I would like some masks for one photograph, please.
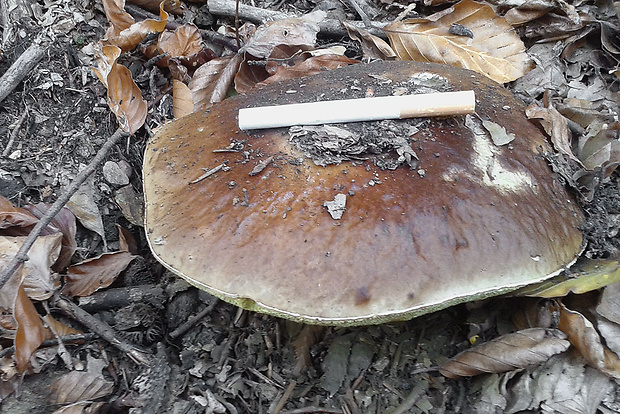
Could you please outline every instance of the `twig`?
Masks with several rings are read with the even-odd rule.
[[[393,410],[389,411],[389,414],[404,414],[408,412],[414,405],[417,401],[428,389],[428,384],[427,380],[422,382],[418,383],[410,393],[400,405]]]
[[[89,296],[79,298],[78,305],[87,312],[95,312],[103,309],[120,308],[135,303],[147,303],[156,306],[163,306],[160,304],[165,303],[165,296],[162,288],[155,285],[143,285],[131,287],[112,288],[97,292]]]
[[[294,16],[283,13],[240,4],[239,7],[239,19],[249,21],[258,24],[268,21],[294,17]],[[207,0],[207,2],[210,13],[234,18],[236,10],[236,5],[235,0]],[[332,19],[327,19],[319,23],[321,34],[331,36],[348,36],[347,30],[343,27],[340,21]],[[386,23],[376,22],[370,22],[371,26],[368,30],[371,33],[382,38],[386,38],[385,32],[378,28],[384,26]],[[361,27],[365,27],[364,22],[354,21],[348,23]]]
[[[19,267],[23,263],[28,260],[27,253],[43,230],[59,212],[77,190],[96,169],[103,161],[110,149],[122,138],[129,135],[119,128],[104,144],[84,170],[80,172],[74,180],[52,205],[45,215],[43,215],[32,230],[23,244],[7,266],[0,271],[0,290]]]
[[[74,319],[129,356],[133,360],[138,363],[144,365],[149,365],[152,358],[152,356],[145,351],[140,350],[135,346],[117,337],[114,330],[106,323],[91,315],[72,302],[62,297],[58,294],[55,294],[51,301],[53,305],[57,307],[66,315]]]
[[[196,315],[192,317],[169,334],[170,339],[175,339],[182,335],[190,329],[197,323],[210,313],[211,313],[219,301],[215,300]]]
[[[9,154],[15,140],[21,127],[21,126],[28,115],[28,110],[29,109],[25,108],[24,112],[23,112],[13,130],[10,135],[9,140],[5,148],[2,153],[2,157],[7,157]]]
[[[43,57],[47,49],[47,47],[37,44],[33,44],[27,49],[26,49],[4,74],[0,79],[0,103],[10,94]]]
[[[368,16],[365,12],[355,0],[347,0],[347,1],[355,10],[361,18],[365,25],[367,30],[373,27],[374,27],[372,22]]]
[[[309,406],[305,407],[286,411],[282,411],[278,414],[322,414],[320,413],[327,414],[341,414],[344,412],[340,409],[325,408]]]
[[[97,335],[93,333],[86,333],[82,334],[76,334],[60,336],[59,338],[49,339],[43,341],[39,348],[48,347],[58,345],[60,339],[64,344],[74,343],[82,343],[94,339]],[[0,351],[0,359],[8,355],[12,355],[15,351],[15,346],[10,346]]]

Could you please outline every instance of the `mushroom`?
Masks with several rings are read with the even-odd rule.
[[[498,295],[550,278],[572,264],[583,250],[582,213],[544,158],[552,150],[543,134],[525,118],[523,104],[499,84],[471,71],[444,65],[410,62],[377,62],[356,65],[264,87],[223,101],[204,113],[196,113],[163,126],[147,146],[144,162],[144,183],[147,239],[156,258],[168,268],[196,286],[242,308],[312,324],[339,325],[361,325],[408,319],[467,301]],[[294,127],[243,132],[235,125],[239,108],[330,99],[472,89],[477,96],[476,114],[464,116],[355,123],[325,127]],[[486,125],[493,124],[512,138],[502,145],[496,145]]]

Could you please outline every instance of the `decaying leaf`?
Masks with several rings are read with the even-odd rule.
[[[257,86],[262,86],[267,84],[280,82],[289,79],[314,75],[326,70],[332,70],[352,64],[356,64],[360,62],[345,56],[332,54],[328,55],[310,56],[292,66],[278,66],[274,74],[263,81],[258,83]]]
[[[189,87],[179,80],[175,79],[173,81],[173,112],[175,119],[178,119],[189,114],[193,113],[194,107],[191,90],[190,91]]]
[[[100,235],[105,245],[106,244],[105,233],[103,226],[103,221],[96,202],[94,198],[95,196],[94,182],[92,177],[85,181],[70,199],[66,207],[76,216],[83,226],[90,230],[95,232]]]
[[[502,18],[496,15],[490,6],[469,0],[463,0],[452,7],[423,19],[409,19],[387,25],[385,29],[393,49],[401,60],[410,60],[442,63],[467,68],[483,74],[500,83],[509,82],[519,78],[534,67],[526,53],[524,45],[512,27]],[[450,27],[457,24],[471,31],[473,37],[450,33]]]
[[[18,368],[22,373],[26,368],[30,357],[38,348],[44,340],[48,337],[49,333],[45,328],[33,304],[26,294],[23,288],[19,287],[18,294],[15,303],[13,313],[18,326],[15,338],[15,357]]]
[[[279,20],[259,26],[250,40],[241,48],[240,52],[245,52],[256,58],[266,58],[270,56],[274,48],[279,45],[302,46],[314,46],[316,40],[316,36],[320,29],[318,25],[325,17],[326,13],[321,10],[317,10],[299,17],[283,19]]]
[[[612,352],[604,346],[599,335],[594,326],[585,316],[578,312],[570,310],[565,306],[561,304],[560,309],[560,321],[558,326],[560,330],[566,334],[570,342],[579,352],[590,365],[611,376],[616,378],[620,378],[620,360],[616,354]]]
[[[108,94],[107,95],[109,107],[116,116],[120,126],[123,130],[132,134],[143,125],[146,118],[147,108],[146,102],[143,98],[140,90],[133,80],[131,73],[126,67],[116,62],[121,53],[121,49],[116,46],[102,46],[97,52],[95,57],[98,64],[98,68],[93,68],[93,70],[102,83],[106,86]]]
[[[29,260],[23,264],[23,278],[22,285],[28,296],[36,300],[43,300],[49,298],[59,287],[59,279],[57,274],[50,269],[56,261],[60,253],[62,233],[56,233],[50,235],[38,237],[35,241],[28,254]],[[12,237],[0,236],[0,267],[7,264],[17,252],[26,239],[26,236]]]
[[[178,57],[190,58],[199,54],[202,50],[202,38],[197,27],[190,24],[185,24],[177,28],[174,32],[166,30],[161,33],[157,45],[159,53],[166,53],[168,57],[161,59],[156,63],[160,66],[167,66],[168,59]],[[195,62],[196,66],[205,62]]]
[[[15,226],[22,227],[28,227],[38,223],[38,218],[25,209],[14,207],[10,201],[4,197],[0,196],[0,230]]]
[[[112,393],[114,386],[112,382],[105,380],[101,374],[97,375],[91,372],[77,371],[71,371],[61,377],[52,384],[50,398],[52,403],[59,404],[73,403],[91,401],[104,397]]]
[[[94,258],[90,259],[69,267],[67,272],[66,285],[64,289],[65,293],[71,296],[88,296],[98,290],[109,286],[135,257],[130,252],[122,252],[106,253]]]
[[[440,372],[445,376],[451,378],[478,375],[484,373],[501,373],[542,363],[557,353],[564,352],[570,345],[563,333],[554,329],[530,328],[505,335],[465,351],[454,357],[440,367]]]
[[[75,217],[68,208],[62,208],[55,216],[47,227],[42,231],[41,235],[48,235],[58,232],[62,233],[61,253],[52,268],[56,271],[62,271],[70,264],[71,259],[77,248],[75,237],[77,230]],[[49,210],[50,205],[42,203],[37,203],[39,204],[26,206],[26,209],[39,219]]]
[[[489,133],[494,144],[494,145],[499,146],[505,145],[511,142],[515,139],[515,135],[512,133],[508,133],[505,128],[498,124],[491,121],[485,120],[481,120],[484,127]]]
[[[360,43],[364,58],[373,59],[390,60],[396,58],[396,54],[389,44],[379,37],[373,35],[366,30],[350,23],[346,21],[341,22],[348,32],[350,38]]]
[[[236,73],[242,60],[242,55],[238,55],[217,58],[213,59],[199,67],[195,72],[193,77],[188,86],[192,92],[194,107],[194,112],[203,111],[216,102],[221,102],[225,97],[227,92],[231,86]]]
[[[104,0],[103,3],[105,12],[111,25],[108,29],[104,40],[102,41],[104,45],[119,47],[123,51],[130,51],[143,41],[149,33],[161,33],[166,26],[168,14],[164,9],[164,1],[160,6],[160,20],[148,19],[135,23],[134,19],[124,10],[125,0]]]
[[[620,282],[620,264],[617,260],[605,259],[584,259],[576,263],[570,270],[570,274],[563,276],[561,280],[554,278],[535,285],[525,287],[517,291],[518,295],[532,296],[546,298],[563,297],[570,293],[580,294],[596,290],[614,283]]]
[[[581,166],[581,161],[576,157],[572,150],[571,143],[571,138],[566,118],[559,113],[553,106],[546,108],[540,107],[535,103],[531,103],[526,109],[526,116],[530,119],[539,119],[542,126],[550,137],[555,149],[561,153],[566,155]]]
[[[46,314],[46,315],[42,317],[43,322],[45,322],[54,332],[60,336],[79,334],[83,333],[83,332],[70,327],[52,317],[50,314]]]

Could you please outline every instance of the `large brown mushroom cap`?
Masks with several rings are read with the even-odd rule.
[[[367,65],[361,64],[259,89],[244,96],[236,96],[213,107],[210,112],[191,115],[162,127],[147,147],[144,163],[147,238],[157,259],[191,283],[237,305],[250,309],[309,323],[341,325],[356,325],[406,319],[466,301],[496,295],[548,278],[574,262],[582,249],[581,213],[543,158],[550,149],[544,136],[525,117],[522,104],[497,83],[470,71],[442,65],[406,62],[379,62]],[[318,166],[290,145],[288,128],[241,132],[236,125],[238,108],[313,101],[324,91],[337,91],[344,98],[363,97],[370,90],[414,87],[422,79],[438,81],[448,90],[475,90],[477,101],[476,115],[442,119],[394,121],[412,126],[412,147],[421,162],[416,170],[404,165],[394,170],[381,170],[370,160]],[[491,120],[517,136],[509,145],[495,146],[480,124],[481,120]],[[324,204],[340,194],[346,195],[346,209],[341,219],[334,219]],[[208,169],[224,164],[226,168],[196,183],[192,183]],[[242,141],[246,141],[241,152],[219,151]],[[271,163],[258,173],[252,169],[271,157]]]

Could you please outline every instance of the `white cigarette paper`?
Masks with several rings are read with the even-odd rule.
[[[448,116],[470,114],[475,111],[475,93],[471,91],[448,92],[395,96],[327,101],[240,109],[238,120],[240,129],[244,130],[283,127],[298,125],[318,125],[322,124],[422,117],[437,116]]]

